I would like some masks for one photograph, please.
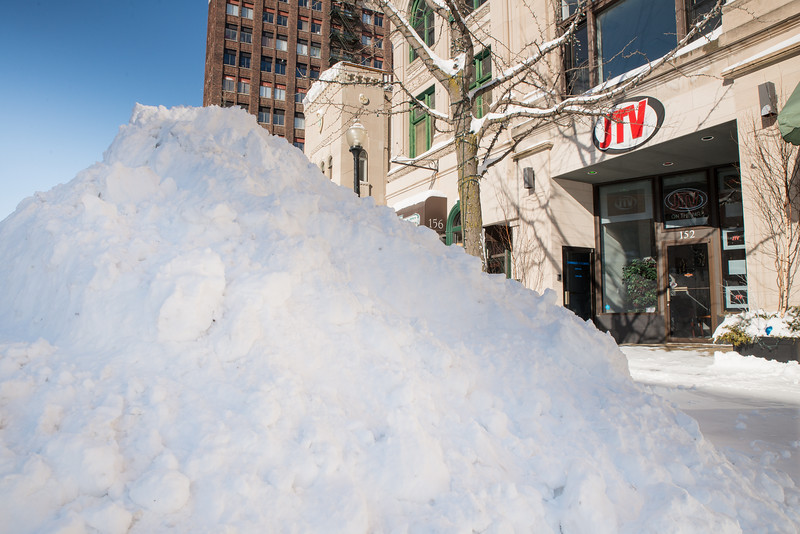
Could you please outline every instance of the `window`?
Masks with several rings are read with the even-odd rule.
[[[272,72],[272,57],[262,56],[261,61],[261,71],[266,72]]]
[[[310,69],[310,73],[309,77],[312,79],[318,79],[320,75],[320,71],[319,67],[312,66]]]
[[[237,92],[241,94],[249,94],[250,90],[250,80],[245,78],[240,78],[238,82],[237,88]]]
[[[278,74],[285,75],[286,73],[287,61],[286,59],[276,58],[275,63],[275,73]]]
[[[275,17],[275,13],[274,10],[266,9],[263,14],[262,19],[264,23],[274,24]]]
[[[709,189],[705,172],[693,173],[664,177],[662,184],[664,229],[670,229],[688,227],[709,224],[711,205],[709,201]]]
[[[234,106],[234,102],[226,100],[223,100],[222,105],[223,108],[227,108],[232,107]]]
[[[416,157],[421,154],[430,149],[432,144],[434,123],[433,118],[426,112],[411,102],[412,107],[410,115],[410,157]],[[435,87],[432,86],[416,98],[430,109],[434,109],[434,101]]]
[[[262,82],[260,87],[259,96],[262,98],[272,98],[272,84],[268,82]]]
[[[362,56],[361,59],[360,64],[363,66],[370,66],[372,62],[370,57],[368,56]]]
[[[361,37],[361,44],[366,47],[370,46],[371,40],[369,35],[366,35],[362,34]]]
[[[296,72],[295,76],[298,77],[306,77],[308,73],[308,68],[306,64],[301,63],[297,63],[296,66]]]
[[[448,246],[454,245],[463,246],[463,237],[461,220],[460,201],[457,201],[448,214],[445,230],[445,244]]]
[[[288,15],[283,13],[279,12],[277,16],[277,24],[280,26],[288,26]]]
[[[294,142],[293,143],[294,146],[302,151],[304,151],[304,146],[305,142],[303,138],[295,138]]]
[[[479,87],[492,79],[492,61],[491,50],[487,48],[475,56],[475,69],[476,81],[470,88]],[[477,96],[474,103],[474,111],[476,118],[481,118],[487,114],[491,103],[491,92]]]
[[[250,28],[243,27],[241,28],[240,37],[240,42],[245,43],[252,43],[252,29]]]
[[[586,23],[582,23],[577,27],[573,37],[565,49],[565,76],[568,94],[581,94],[591,89],[590,74],[589,52],[588,33],[588,27]]]
[[[228,15],[235,16],[239,16],[239,6],[230,2],[226,4],[226,14]]]
[[[609,3],[605,2],[602,10],[589,3],[586,20],[580,23],[571,42],[564,49],[566,89],[571,94],[580,94],[594,86],[659,58],[675,47],[680,37],[685,35],[692,20],[708,12],[715,3],[711,0],[619,0]],[[578,0],[562,0],[562,15],[565,27],[577,13]],[[720,21],[716,20],[707,28],[711,28]],[[590,33],[590,26],[595,30]]]
[[[239,66],[242,68],[248,68],[249,70],[251,63],[251,54],[243,52],[240,53],[239,62]]]
[[[412,9],[412,26],[418,35],[426,45],[431,46],[434,44],[434,15],[432,9],[427,5],[425,0],[415,0]],[[416,54],[411,50],[410,61],[416,59]]]
[[[311,9],[317,11],[322,11],[322,1],[320,0],[311,0]]]
[[[688,13],[689,18],[688,23],[692,25],[709,12],[715,5],[715,0],[689,0]],[[720,22],[720,16],[718,13],[715,18],[711,19],[708,24],[707,28],[716,28]]]
[[[236,88],[235,77],[231,76],[225,76],[223,80],[223,91],[235,92]]]
[[[716,171],[718,189],[719,209],[722,244],[722,263],[723,297],[726,311],[737,311],[748,308],[746,257],[746,246],[744,242],[744,213],[742,201],[741,179],[736,168],[724,168]]]
[[[319,58],[321,57],[321,45],[317,43],[312,43],[310,49],[309,53],[310,57]]]
[[[251,4],[245,4],[242,8],[241,13],[243,18],[252,20],[253,18],[253,5]]]
[[[312,19],[311,28],[311,32],[315,34],[321,34],[322,32],[322,25],[321,21],[313,20]]]
[[[299,55],[308,55],[308,41],[298,39],[296,47],[297,53]]]
[[[286,3],[288,3],[288,0],[279,0],[279,2]]]
[[[225,29],[225,39],[230,40],[236,41],[238,37],[238,26],[230,24],[226,24]]]
[[[270,121],[270,108],[266,107],[259,107],[258,116],[257,120],[260,123],[268,124]]]
[[[276,49],[280,51],[287,51],[288,49],[288,44],[287,37],[285,36],[278,36],[276,40]]]
[[[676,45],[676,20],[674,12],[675,4],[672,0],[624,0],[597,15],[597,39],[599,80],[605,81],[662,56]]]
[[[372,17],[371,13],[367,12],[362,12],[362,23],[370,25],[374,23],[372,21]]]
[[[373,67],[377,69],[382,69],[383,67],[383,61],[379,59],[374,59],[373,62]]]
[[[372,45],[376,48],[381,49],[383,40],[380,36],[375,36],[372,41]]]
[[[305,129],[305,121],[304,114],[302,113],[296,113],[294,117],[294,128],[297,129]]]
[[[296,90],[294,99],[295,103],[303,104],[303,100],[307,93],[307,89],[301,88],[297,88]]]
[[[308,17],[299,17],[297,23],[297,29],[301,31],[309,31],[309,21]]]
[[[307,8],[308,6],[308,0],[298,0],[298,6],[301,7]]]
[[[374,25],[378,27],[383,27],[383,15],[378,14],[374,14]]]
[[[476,9],[485,3],[488,0],[466,0],[466,6],[468,11],[470,12]]]
[[[236,51],[229,49],[224,49],[223,62],[225,65],[236,66]]]
[[[603,313],[655,312],[657,307],[657,284],[655,262],[652,183],[649,179],[599,187],[601,233],[602,301]]]
[[[274,125],[283,126],[285,122],[285,110],[279,109],[275,109],[272,118],[272,124]]]
[[[272,32],[262,32],[262,44],[261,42],[262,47],[268,48],[272,48],[273,47],[273,43],[274,35]]]
[[[285,100],[286,96],[286,86],[281,84],[276,84],[274,92],[274,99],[277,100]]]

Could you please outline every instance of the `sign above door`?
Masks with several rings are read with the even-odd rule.
[[[615,105],[608,114],[600,118],[595,124],[593,131],[593,143],[597,149],[610,154],[617,154],[627,152],[641,146],[652,138],[660,128],[664,120],[665,112],[663,104],[655,98],[643,96],[621,102]]]

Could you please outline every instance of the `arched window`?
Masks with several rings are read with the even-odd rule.
[[[425,0],[415,0],[412,5],[411,18],[412,26],[418,35],[426,45],[433,46],[434,42],[434,14],[432,9],[427,5]],[[410,61],[412,61],[417,57],[412,48],[410,55]]]
[[[445,244],[449,246],[455,244],[463,247],[463,239],[461,219],[460,201],[459,199],[451,210],[448,216],[446,227]]]

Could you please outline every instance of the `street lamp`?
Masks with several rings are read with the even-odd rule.
[[[359,174],[360,168],[360,160],[363,149],[363,145],[366,140],[367,134],[366,128],[358,122],[357,122],[346,131],[346,139],[354,158],[354,191],[358,197],[360,194],[360,178]]]

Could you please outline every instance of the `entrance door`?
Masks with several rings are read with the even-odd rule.
[[[710,338],[713,332],[712,327],[711,298],[709,270],[709,248],[707,242],[667,246],[668,268],[668,281],[667,296],[670,338],[695,339]]]
[[[593,249],[572,247],[563,247],[562,251],[564,287],[564,306],[586,321],[592,318],[592,304],[593,296],[592,291],[593,287],[592,278]]]

